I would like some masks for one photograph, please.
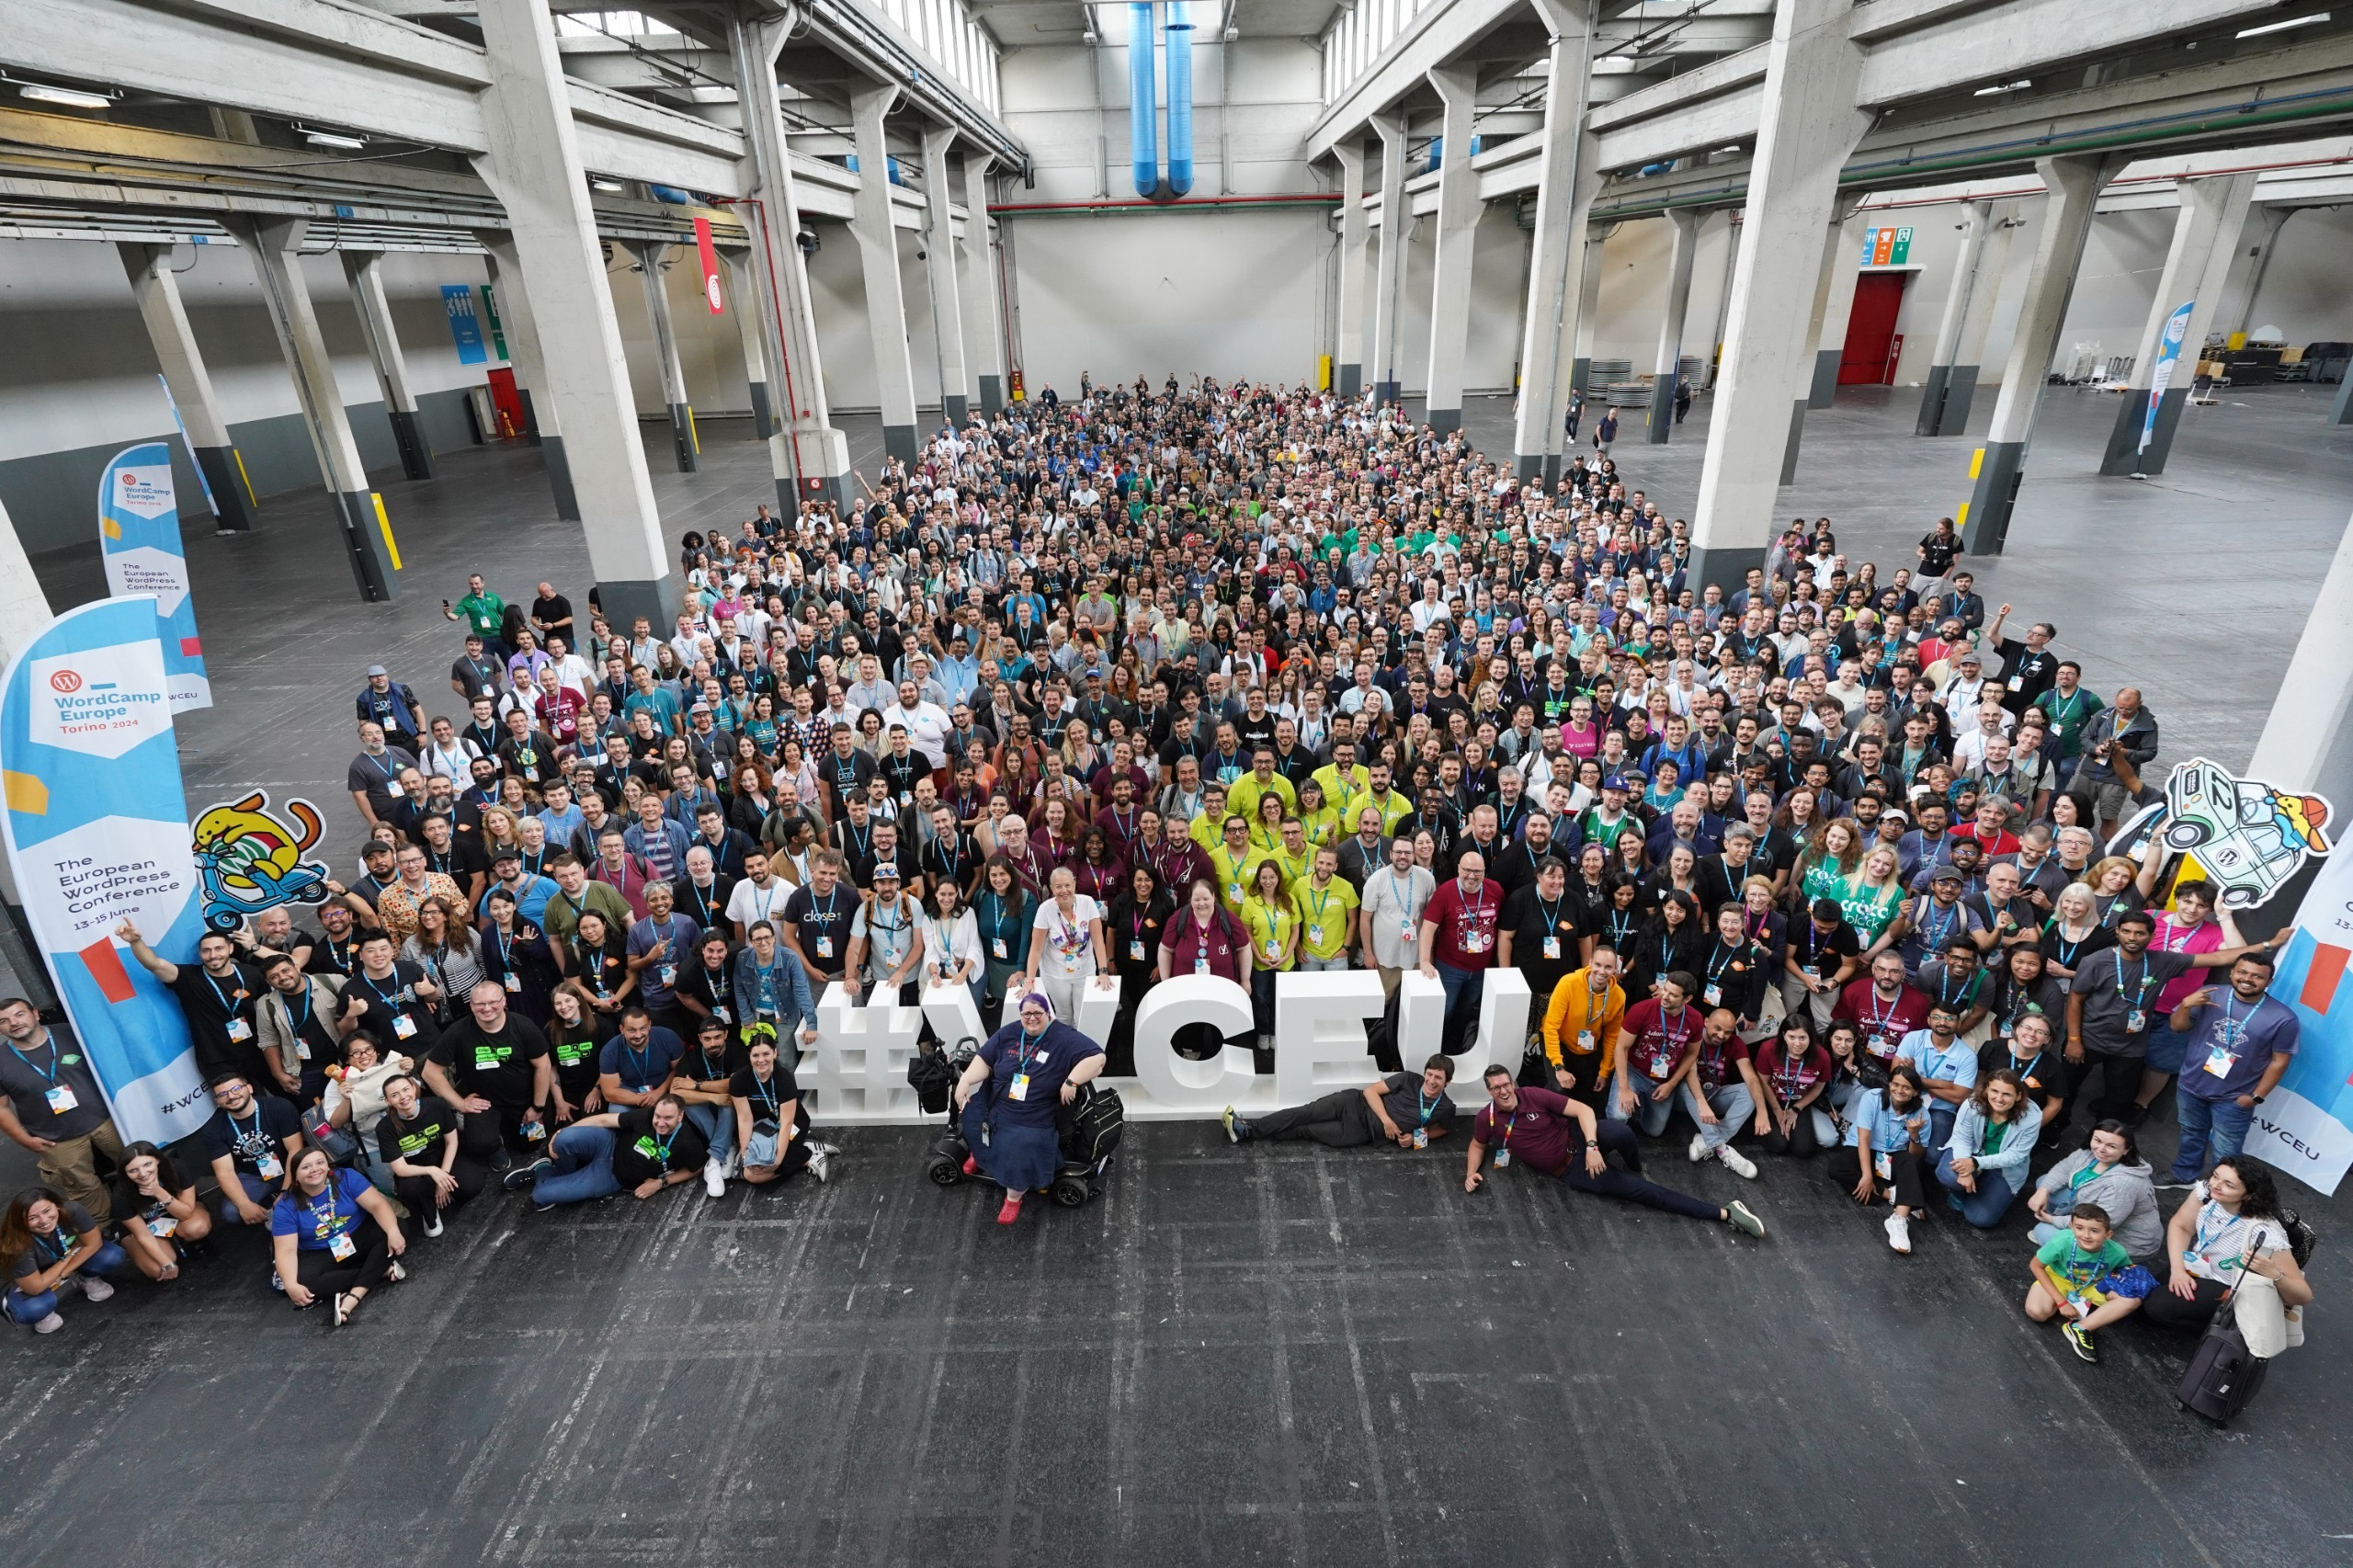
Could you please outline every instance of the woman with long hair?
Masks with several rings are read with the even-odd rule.
[[[1263,1072],[1270,1069],[1274,1043],[1276,976],[1296,967],[1302,922],[1281,865],[1270,859],[1260,861],[1251,875],[1239,918],[1251,941],[1253,1008]]]
[[[1842,1145],[1832,1153],[1827,1171],[1830,1181],[1867,1206],[1886,1196],[1894,1209],[1884,1226],[1892,1250],[1907,1255],[1912,1251],[1908,1221],[1927,1204],[1924,1171],[1929,1126],[1926,1093],[1919,1073],[1906,1062],[1893,1067],[1886,1087],[1861,1090],[1850,1103]]]
[[[1106,928],[1120,985],[1120,1004],[1107,1050],[1113,1075],[1128,1075],[1133,1073],[1133,1033],[1136,1010],[1156,980],[1163,933],[1175,910],[1175,900],[1165,891],[1158,871],[1142,860],[1128,869],[1125,884],[1110,901],[1106,916]]]
[[[2041,1113],[2016,1074],[2006,1068],[1997,1068],[1980,1077],[1970,1097],[1961,1105],[1949,1137],[1936,1164],[1937,1181],[1958,1199],[1960,1210],[1969,1225],[1989,1230],[1999,1224],[2028,1183],[2028,1161],[2040,1131]]]
[[[1106,903],[1118,895],[1123,887],[1125,868],[1123,860],[1114,850],[1108,835],[1100,827],[1089,824],[1079,830],[1075,852],[1068,863],[1075,877],[1079,892]]]
[[[300,1311],[315,1304],[323,1293],[331,1300],[334,1324],[343,1326],[373,1288],[405,1278],[398,1259],[407,1244],[390,1200],[357,1171],[335,1168],[323,1148],[304,1147],[293,1159],[290,1184],[273,1208],[269,1222],[278,1276],[290,1304]]]
[[[984,1021],[1002,1008],[1008,981],[1024,970],[1038,902],[1026,887],[1013,862],[998,852],[984,863],[980,886],[972,904],[985,967],[983,1015]]]
[[[2309,1304],[2313,1293],[2294,1256],[2275,1179],[2267,1168],[2240,1155],[2219,1160],[2207,1179],[2198,1184],[2171,1218],[2166,1233],[2165,1286],[2145,1297],[2142,1308],[2151,1321],[2171,1327],[2202,1331],[2223,1302],[2233,1298],[2246,1275],[2258,1275],[2273,1282],[2280,1307],[2291,1310]]]
[[[1777,826],[1798,836],[1801,844],[1790,883],[1796,903],[1808,906],[1823,897],[1844,903],[1862,858],[1862,846],[1854,824],[1847,819],[1833,819],[1808,836],[1802,819],[1790,811],[1802,796],[1811,804],[1811,791],[1798,790],[1784,806],[1780,815],[1790,818],[1786,824],[1777,819]]]
[[[576,979],[564,979],[551,993],[551,1014],[546,1028],[555,1082],[554,1115],[561,1123],[604,1110],[599,1080],[599,1054],[604,1041],[612,1037],[612,1026],[602,1023],[588,990]]]
[[[1900,859],[1893,848],[1882,843],[1868,850],[1842,903],[1847,920],[1866,951],[1893,923],[1903,907],[1906,894],[1899,875]]]
[[[1785,1017],[1777,1034],[1757,1050],[1755,1070],[1766,1094],[1768,1126],[1762,1142],[1768,1153],[1805,1158],[1839,1141],[1838,1125],[1829,1113],[1833,1106],[1829,1097],[1836,1082],[1831,1055],[1816,1039],[1810,1021],[1800,1013]]]
[[[1712,940],[1712,935],[1699,916],[1695,898],[1677,890],[1664,893],[1636,937],[1627,971],[1626,994],[1637,1000],[1652,996],[1660,979],[1667,974],[1696,970],[1701,955]]]
[[[2072,982],[2075,971],[2090,958],[2117,945],[2116,934],[2097,919],[2096,895],[2085,882],[2073,882],[2063,888],[2053,902],[2053,914],[2046,919],[2038,941],[2049,974],[2063,982]]]
[[[416,929],[401,944],[398,958],[420,965],[440,992],[434,1005],[436,1022],[446,1027],[456,1012],[463,1010],[464,1000],[485,977],[473,929],[466,920],[462,903],[447,895],[434,895],[420,901],[415,907]]]
[[[195,1179],[183,1176],[169,1154],[153,1143],[142,1141],[125,1147],[110,1198],[120,1243],[132,1264],[152,1280],[167,1281],[178,1276],[178,1260],[186,1245],[210,1235],[213,1219],[202,1204]]]

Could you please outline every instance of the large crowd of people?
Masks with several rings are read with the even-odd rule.
[[[1471,1192],[1515,1163],[1587,1190],[1765,1236],[1751,1206],[1690,1199],[1643,1174],[1676,1149],[1749,1180],[1821,1180],[1876,1211],[1891,1249],[1909,1254],[1924,1223],[2016,1229],[2034,1252],[2026,1309],[2092,1358],[2096,1334],[2129,1312],[2193,1324],[2252,1273],[2290,1318],[2308,1298],[2268,1177],[2241,1152],[2251,1118],[2298,1048],[2294,1013],[2266,994],[2272,960],[2165,850],[2102,857],[2160,755],[2159,724],[2131,687],[2095,694],[2055,632],[1980,596],[1947,519],[1893,570],[1843,554],[1829,520],[1793,521],[1741,585],[1690,581],[1688,528],[1626,483],[1602,440],[1548,487],[1384,408],[1307,391],[1169,381],[1051,393],[938,433],[843,515],[824,505],[683,541],[676,619],[621,624],[542,583],[512,603],[476,575],[445,613],[463,630],[448,671],[366,671],[347,784],[364,837],[316,910],[274,910],[177,963],[118,935],[183,1006],[217,1110],[201,1141],[219,1197],[199,1202],[195,1155],[120,1142],[68,1028],[0,1004],[6,1133],[39,1153],[42,1182],[0,1216],[11,1317],[51,1331],[63,1286],[98,1300],[110,1274],[173,1278],[189,1244],[244,1225],[267,1230],[286,1298],[346,1320],[495,1181],[548,1209],[701,1181],[710,1194],[830,1171],[794,1075],[827,986],[867,1000],[961,983],[992,1019],[1012,997],[1020,1017],[986,1040],[955,1091],[1007,1224],[1052,1164],[1053,1108],[1096,1074],[1131,1072],[1135,1006],[1156,981],[1215,973],[1251,993],[1261,1070],[1272,1060],[1277,976],[1297,970],[1370,969],[1392,997],[1409,970],[1442,987],[1449,1039],[1469,1039],[1489,968],[1518,969],[1536,998],[1522,1053],[1483,1067],[1471,1115],[1447,1057],[1270,1117],[1226,1116],[1229,1138],[1387,1146],[1408,1158],[1461,1133]],[[1118,1023],[1100,1042],[1073,1028],[1086,990],[1116,991]],[[2178,1151],[2162,1174],[2137,1149],[2171,1106]]]

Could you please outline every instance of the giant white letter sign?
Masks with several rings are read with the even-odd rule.
[[[812,1114],[835,1124],[902,1122],[923,1119],[916,1094],[906,1081],[906,1068],[918,1045],[925,1013],[920,1008],[887,1004],[856,1006],[840,982],[829,983],[817,1006],[819,1040],[813,1049],[804,1050],[797,1078],[813,1096]]]
[[[1135,1082],[1140,1093],[1127,1107],[1129,1117],[1194,1117],[1217,1111],[1229,1102],[1245,1114],[1262,1114],[1277,1105],[1271,1083],[1256,1074],[1251,1051],[1229,1046],[1215,1058],[1199,1062],[1177,1056],[1172,1046],[1176,1030],[1188,1024],[1208,1024],[1222,1037],[1249,1033],[1254,1023],[1249,995],[1237,983],[1214,975],[1188,974],[1154,986],[1138,1007],[1134,1031]]]
[[[1363,1019],[1381,1014],[1386,998],[1376,971],[1362,970],[1345,971],[1294,971],[1278,977],[1276,1007],[1276,1099],[1282,1105],[1300,1105],[1339,1087],[1362,1087],[1379,1074],[1369,1049]]]

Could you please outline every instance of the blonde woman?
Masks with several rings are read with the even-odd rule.
[[[1259,862],[1252,873],[1238,917],[1250,939],[1254,1020],[1262,1054],[1271,1054],[1275,1027],[1276,974],[1292,970],[1297,960],[1302,923],[1281,865],[1269,858]]]
[[[2097,917],[2097,898],[2090,885],[2076,881],[2063,888],[2054,902],[2053,915],[2046,921],[2038,944],[2044,956],[2046,973],[2071,982],[2076,970],[2095,954],[2118,945],[2113,931]]]
[[[1895,849],[1883,845],[1873,847],[1865,857],[1842,902],[1847,919],[1869,951],[1881,939],[1902,909],[1906,894],[1899,874],[1899,861]]]

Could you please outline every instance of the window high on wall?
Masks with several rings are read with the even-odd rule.
[[[869,0],[908,40],[939,64],[944,74],[993,113],[1000,109],[997,47],[961,0]]]

